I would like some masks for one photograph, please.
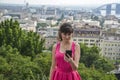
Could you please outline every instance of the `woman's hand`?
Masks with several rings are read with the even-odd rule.
[[[72,56],[71,58],[70,55],[67,54],[67,55],[68,56],[64,55],[64,60],[67,62],[72,62],[73,60]]]

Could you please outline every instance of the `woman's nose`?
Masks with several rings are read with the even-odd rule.
[[[69,35],[66,35],[66,38],[69,38]]]

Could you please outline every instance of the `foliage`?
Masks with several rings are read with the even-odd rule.
[[[101,72],[93,67],[88,68],[86,67],[85,66],[82,62],[80,65],[79,63],[79,67],[78,71],[80,74],[82,78],[82,80],[117,80],[115,76],[116,75],[111,74],[107,74],[103,72]]]
[[[90,67],[93,63],[95,61],[98,59],[99,59],[99,48],[94,46],[90,48],[86,46],[83,44],[79,45],[81,46],[81,56],[82,56],[80,61],[86,65],[84,66]]]
[[[100,49],[99,48],[95,46],[91,47],[88,47],[83,44],[80,44],[81,48],[81,57],[80,62],[85,64],[86,67],[90,67],[93,66],[97,69],[100,70],[104,70],[102,71],[107,72],[114,69],[115,67],[114,68],[113,63],[110,62],[110,60],[104,58],[99,55]]]
[[[3,22],[0,23],[0,46],[4,45],[7,44],[5,45],[10,45],[14,48],[17,48],[19,52],[23,55],[34,57],[35,55],[36,54],[41,53],[44,48],[44,42],[45,40],[41,38],[40,37],[38,34],[31,31],[29,32],[24,31],[19,27],[19,23],[17,21],[13,21],[11,18],[11,20],[7,20]]]
[[[102,58],[97,60],[94,62],[94,64],[95,68],[101,70],[105,71],[103,72],[108,72],[114,69],[116,67],[112,64],[114,63],[112,63],[108,60],[104,58]]]
[[[49,73],[49,68],[51,63],[49,59],[51,58],[50,54],[44,53],[41,54],[43,55],[36,55],[36,59],[35,57],[33,61],[31,61],[31,57],[25,56],[21,56],[23,55],[19,54],[18,50],[16,48],[12,48],[9,44],[8,46],[4,46],[0,47],[0,56],[1,54],[0,59],[1,63],[0,64],[1,65],[0,68],[0,79],[7,80],[42,80],[42,78],[48,78],[45,76],[50,76],[48,75]]]
[[[39,66],[41,70],[40,69],[41,75],[42,73],[41,78],[42,76],[43,75],[48,76],[49,76],[50,66],[51,66],[51,62],[52,58],[51,60],[51,54],[49,53],[43,53],[36,55],[36,58],[34,60],[34,62],[36,62],[38,66]]]

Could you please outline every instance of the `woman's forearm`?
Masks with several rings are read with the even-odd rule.
[[[78,68],[78,63],[77,65],[73,59],[72,58],[69,62],[73,70],[77,70]]]
[[[51,80],[52,76],[53,68],[51,67],[50,71],[49,80]]]
[[[55,69],[55,66],[51,66],[49,78],[49,80],[53,80],[50,78],[52,78],[52,74],[54,69]]]

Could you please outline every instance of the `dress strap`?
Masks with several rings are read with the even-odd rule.
[[[75,42],[72,42],[72,53],[73,51],[72,55],[74,56],[75,52]]]
[[[55,53],[58,51],[59,51],[60,46],[60,42],[57,42],[56,44],[56,48]]]

